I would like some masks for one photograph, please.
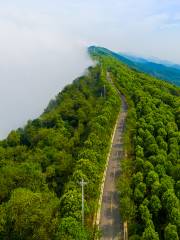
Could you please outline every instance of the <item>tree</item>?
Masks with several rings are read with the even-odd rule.
[[[159,164],[155,167],[155,171],[158,173],[159,177],[161,177],[165,176],[166,172],[166,171],[163,165]]]
[[[123,198],[123,195],[120,199],[120,206],[121,216],[123,220],[124,221],[128,221],[128,222],[132,219],[133,219],[135,215],[136,207],[135,205],[129,196],[124,196]]]
[[[19,236],[20,239],[25,239],[29,240],[33,239],[42,240],[48,240],[52,238],[56,231],[57,227],[58,219],[59,201],[52,193],[48,192],[34,193],[28,189],[22,188],[14,190],[9,201],[8,201],[6,206],[7,210],[7,235],[12,239]]]
[[[161,192],[163,193],[170,189],[173,190],[174,188],[174,182],[173,178],[167,175],[163,176],[160,180],[161,186]]]
[[[97,196],[99,189],[97,188],[96,187],[100,180],[99,172],[97,166],[92,162],[91,162],[87,159],[81,159],[77,161],[76,170],[77,168],[76,172],[79,171],[81,171],[84,176],[85,177],[83,177],[86,182],[87,179],[88,183],[86,187],[86,191],[85,194],[89,196],[90,197],[97,197]],[[81,178],[80,181],[82,178],[81,176]]]
[[[180,179],[178,182],[177,180],[175,187],[176,195],[178,198],[179,200],[180,198]]]
[[[141,219],[143,220],[144,225],[152,225],[152,215],[149,210],[147,204],[149,203],[147,202],[146,204],[146,201],[144,202],[140,205],[139,210],[141,215]]]
[[[144,160],[138,157],[136,157],[135,161],[136,171],[143,171]]]
[[[143,182],[143,176],[142,172],[136,172],[138,173],[134,174],[132,179],[133,183],[135,186],[142,182]]]
[[[144,156],[144,152],[142,147],[138,145],[137,145],[135,150],[136,152],[136,157],[143,158]]]
[[[146,227],[144,232],[143,233],[142,239],[145,240],[159,240],[159,237],[157,232],[155,232],[154,228],[150,226]]]
[[[5,206],[6,205],[2,204],[0,206],[0,238],[3,239],[3,235],[5,234],[7,225],[7,218],[6,214],[7,215]]]
[[[135,201],[139,202],[138,203],[142,202],[142,201],[144,198],[146,191],[146,184],[141,182],[141,183],[138,184],[135,188],[134,193],[134,197]]]
[[[177,231],[177,227],[176,226],[169,223],[166,227],[165,229],[164,236],[165,240],[179,240],[178,234]]]
[[[130,235],[129,240],[141,240],[141,237],[138,235],[136,234],[131,236]]]
[[[147,145],[146,150],[146,154],[147,156],[156,155],[158,153],[158,149],[159,149],[157,144],[155,143],[153,144]]]
[[[159,128],[157,132],[159,136],[162,136],[165,140],[165,138],[167,134],[166,130],[163,128]]]
[[[58,229],[57,233],[56,234],[55,240],[61,240],[59,239],[68,240],[85,240],[89,239],[87,231],[83,228],[82,227],[81,223],[76,220],[75,218],[71,217],[68,217],[61,219]]]
[[[171,189],[167,190],[162,196],[162,200],[163,206],[166,210],[166,211],[170,213],[171,212],[173,208],[177,208],[178,210],[179,204],[178,200],[173,190]]]
[[[169,214],[169,217],[170,221],[172,224],[177,226],[177,229],[180,229],[180,209],[178,208],[172,208],[172,210]]]
[[[144,171],[146,175],[151,171],[154,170],[154,167],[151,162],[147,161],[146,162],[145,160],[144,164],[143,168],[144,166]]]
[[[153,194],[150,200],[150,208],[152,213],[153,213],[156,217],[158,213],[161,208],[162,208],[161,203],[161,202],[158,196],[154,195]]]
[[[137,136],[135,140],[135,144],[141,146],[142,148],[144,144],[143,143],[143,139],[139,136]]]
[[[60,208],[61,206],[60,212],[62,217],[68,217],[70,216],[74,218],[78,221],[81,221],[81,212],[82,196],[80,190],[80,185],[79,187],[79,191],[76,190],[78,189],[73,189],[69,190],[63,194],[63,195],[60,200]],[[85,213],[88,213],[88,208],[86,200],[85,200],[84,204],[85,208]]]
[[[155,181],[151,186],[151,193],[158,196],[160,195],[161,187],[161,183],[160,185],[159,181]]]
[[[165,165],[166,161],[167,161],[166,156],[159,151],[157,155],[156,156],[156,162],[154,163],[158,164]],[[162,151],[162,150],[161,149],[161,151]]]
[[[19,132],[15,131],[10,131],[12,132],[8,135],[7,140],[7,142],[9,146],[14,147],[20,144],[20,136]]]
[[[146,179],[146,183],[148,187],[152,187],[150,186],[155,182],[159,180],[159,178],[158,174],[154,171],[150,171],[147,176]]]
[[[0,200],[3,201],[9,198],[11,191],[15,189],[15,188],[22,187],[27,188],[33,191],[45,190],[47,187],[45,180],[45,176],[43,174],[39,165],[34,163],[34,164],[30,162],[26,162],[21,164],[4,166],[5,167],[0,168]]]

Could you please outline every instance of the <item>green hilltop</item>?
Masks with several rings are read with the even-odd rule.
[[[154,77],[156,77],[160,79],[165,80],[178,86],[180,86],[180,66],[178,65],[172,64],[166,65],[162,63],[158,63],[145,59],[136,57],[132,57],[132,56],[114,52],[107,49],[105,48],[92,46],[90,47],[89,48],[89,52],[93,52],[94,51],[99,54],[104,55],[111,57],[113,57],[129,66],[129,67],[148,74]]]

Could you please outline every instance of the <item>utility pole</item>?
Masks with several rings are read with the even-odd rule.
[[[104,99],[106,96],[106,89],[105,84],[103,88],[104,90]]]
[[[128,240],[128,223],[127,222],[128,221],[124,222],[124,240]]]
[[[85,183],[83,178],[81,182],[80,183],[80,184],[82,188],[82,226],[84,226],[84,187],[87,183],[86,181]]]

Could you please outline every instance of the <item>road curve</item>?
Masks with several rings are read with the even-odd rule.
[[[127,113],[127,105],[124,96],[120,93],[119,93],[121,100],[122,104],[121,111],[118,117],[115,133],[112,144],[110,154],[106,175],[103,192],[100,215],[100,225],[99,225],[102,236],[101,239],[104,240],[116,240],[123,239],[123,225],[120,217],[119,204],[119,200],[118,191],[116,185],[118,178],[120,174],[120,160],[123,156],[123,138],[122,138],[125,125],[125,121]],[[108,80],[110,80],[109,76],[107,76]]]

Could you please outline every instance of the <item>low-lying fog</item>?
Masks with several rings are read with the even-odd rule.
[[[20,8],[11,5],[9,6],[5,5],[0,11],[0,99],[0,139],[5,138],[11,130],[22,126],[30,119],[35,118],[41,114],[49,102],[66,84],[70,83],[77,77],[84,73],[85,69],[92,64],[87,53],[86,45],[80,41],[64,29],[61,29],[62,22],[57,23],[53,17],[44,13],[37,13],[37,8],[34,12],[32,9]]]
[[[179,0],[168,1],[162,0],[110,0],[52,0],[33,0],[29,1],[21,0],[7,0],[5,1],[0,1],[0,138],[5,138],[10,130],[23,126],[28,119],[33,119],[41,114],[51,98],[53,98],[64,86],[83,73],[86,68],[92,64],[86,53],[86,46],[93,44],[103,46],[117,51],[134,53],[141,56],[152,56],[175,62],[180,63],[180,50],[179,45],[180,33],[179,29],[180,25],[180,18],[179,16],[180,4]]]
[[[39,48],[30,56],[24,55],[20,62],[18,60],[10,64],[7,58],[7,63],[0,63],[0,138],[6,137],[10,130],[15,129],[24,125],[28,119],[32,119],[40,115],[49,102],[66,84],[71,83],[73,79],[81,75],[88,66],[92,64],[87,55],[85,48],[81,48],[77,46],[73,49],[67,49],[66,54],[60,51],[56,52],[57,49],[52,50],[43,49],[40,45]]]

